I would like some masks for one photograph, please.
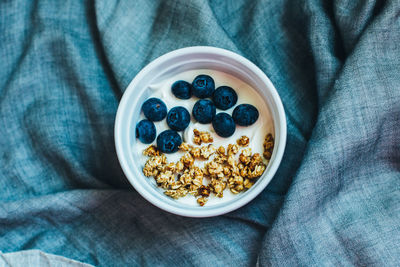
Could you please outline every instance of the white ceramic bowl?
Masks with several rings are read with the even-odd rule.
[[[285,148],[287,131],[285,113],[279,96],[274,86],[265,74],[255,65],[244,57],[227,50],[213,47],[198,46],[180,49],[170,52],[154,60],[139,72],[126,89],[118,108],[115,125],[115,141],[118,158],[125,175],[133,186],[143,197],[156,206],[166,211],[179,215],[191,217],[207,217],[221,215],[239,208],[253,199],[266,187],[273,177],[281,161]],[[270,111],[274,124],[274,130],[275,144],[271,159],[266,170],[253,187],[243,193],[238,194],[234,199],[223,203],[210,206],[189,206],[176,201],[160,192],[150,181],[151,180],[143,175],[138,153],[134,150],[136,142],[135,133],[135,126],[139,119],[142,103],[149,97],[148,85],[185,71],[195,69],[213,69],[233,75],[253,87],[264,99]]]

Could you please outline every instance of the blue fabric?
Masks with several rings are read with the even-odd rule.
[[[64,257],[45,253],[41,251],[37,250],[26,250],[22,251],[7,253],[0,253],[0,266],[23,267],[29,266],[52,267],[90,267],[94,266],[72,260]]]
[[[400,1],[306,0],[165,1],[129,0],[77,1],[5,1],[0,3],[0,249],[3,253],[29,249],[37,249],[98,266],[148,265],[211,266],[293,265],[400,266]],[[171,50],[192,45],[207,45],[225,48],[243,55],[260,67],[272,80],[284,102],[288,123],[288,143],[282,163],[271,184],[254,200],[243,208],[223,216],[203,219],[185,218],[166,213],[148,203],[133,190],[122,173],[114,150],[113,125],[118,103],[128,83],[151,60]]]

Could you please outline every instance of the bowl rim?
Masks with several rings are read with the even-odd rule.
[[[139,194],[151,203],[161,209],[174,214],[189,217],[209,217],[221,215],[237,209],[247,204],[262,192],[272,179],[276,172],[282,159],[286,145],[287,131],[286,117],[283,105],[275,87],[265,73],[253,63],[241,55],[225,49],[208,46],[192,46],[171,51],[153,60],[142,69],[133,79],[127,87],[123,95],[119,104],[115,119],[114,134],[115,146],[118,159],[122,169],[127,179]],[[214,208],[210,207],[206,209],[203,206],[201,210],[192,208],[171,206],[155,195],[148,192],[141,183],[136,182],[135,174],[131,169],[128,162],[123,153],[124,147],[121,135],[123,127],[122,117],[128,109],[129,99],[128,95],[132,94],[137,83],[157,66],[176,57],[183,56],[189,54],[200,54],[202,53],[213,54],[227,57],[244,65],[260,79],[267,87],[272,98],[272,102],[276,105],[277,120],[273,117],[274,129],[279,122],[279,144],[274,150],[275,156],[274,160],[269,163],[268,172],[264,175],[269,176],[269,179],[263,179],[255,186],[249,194],[245,195],[240,198],[225,205]]]

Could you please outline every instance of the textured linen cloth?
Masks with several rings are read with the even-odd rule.
[[[197,0],[163,1],[152,0],[54,1],[5,0],[0,2],[0,248],[3,254],[33,249],[29,254],[51,253],[97,266],[252,266],[256,265],[307,266],[400,266],[400,1],[308,0],[234,0]],[[254,200],[240,209],[222,216],[200,219],[186,218],[167,213],[153,206],[134,191],[121,171],[114,148],[113,127],[119,100],[132,78],[150,61],[171,50],[194,45],[216,46],[231,50],[251,60],[269,76],[282,98],[288,120],[288,138],[286,150],[280,168],[269,186]]]
[[[0,266],[26,267],[29,266],[52,267],[89,267],[93,266],[63,257],[55,255],[44,253],[39,250],[26,250],[22,251],[8,253],[4,253],[4,254],[0,252]]]

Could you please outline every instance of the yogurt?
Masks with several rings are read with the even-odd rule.
[[[236,125],[236,129],[234,133],[231,137],[225,138],[218,136],[215,132],[211,124],[200,124],[191,116],[191,123],[183,132],[179,132],[183,141],[191,145],[196,146],[193,142],[193,129],[210,132],[214,140],[213,145],[217,148],[222,145],[226,147],[230,144],[236,144],[236,140],[244,135],[250,138],[249,148],[250,146],[252,153],[258,153],[263,154],[263,145],[264,139],[267,133],[274,133],[274,128],[271,114],[266,104],[258,93],[250,86],[239,79],[229,74],[215,70],[203,69],[197,69],[183,72],[155,84],[148,85],[151,92],[148,98],[153,97],[162,99],[169,110],[174,107],[179,106],[185,107],[191,115],[193,106],[200,99],[193,96],[189,99],[185,100],[177,98],[172,92],[171,87],[174,82],[179,80],[183,80],[191,83],[195,77],[201,74],[206,74],[212,77],[215,83],[215,89],[223,85],[232,87],[236,92],[238,96],[238,100],[235,106],[225,111],[217,109],[217,113],[221,112],[225,112],[231,115],[235,107],[240,104],[252,104],[259,110],[259,118],[253,125],[245,127]],[[210,193],[206,206],[216,205],[228,201],[237,196],[227,188],[223,191],[224,196],[220,198]],[[143,150],[147,148],[150,144],[143,144],[138,140],[133,151],[139,153],[140,163],[143,167],[149,157],[142,155]],[[195,196],[189,195],[178,199],[176,201],[192,206],[198,206]],[[180,151],[166,155],[168,162],[176,162],[182,157],[185,152]],[[169,129],[165,118],[164,120],[155,123],[157,135],[163,131]],[[196,159],[194,165],[202,167],[205,161]],[[149,178],[152,182],[156,186],[154,178]],[[139,119],[145,119],[142,112]],[[152,143],[156,146],[156,140]],[[205,178],[204,184],[208,183]]]

